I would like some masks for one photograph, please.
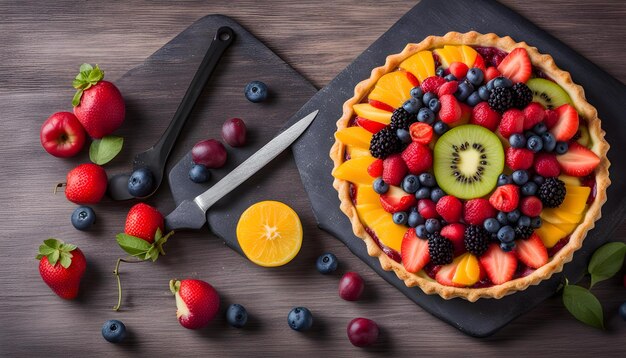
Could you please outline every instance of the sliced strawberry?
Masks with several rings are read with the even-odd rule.
[[[404,151],[402,152],[401,157],[404,161],[408,170],[412,174],[419,174],[426,171],[432,167],[433,162],[433,158],[432,153],[429,147],[423,144],[417,142],[413,142],[408,145]]]
[[[523,129],[525,130],[529,130],[539,123],[543,121],[545,117],[545,111],[542,105],[536,102],[531,102],[527,107],[523,109],[524,120]]]
[[[524,124],[524,117],[523,112],[517,109],[509,109],[504,113],[502,117],[498,128],[500,133],[503,137],[508,139],[512,134],[517,133],[522,133]]]
[[[453,75],[458,79],[463,79],[466,75],[469,69],[467,65],[465,63],[461,62],[452,62],[449,67],[449,72]]]
[[[520,261],[529,267],[536,269],[545,265],[548,261],[548,252],[541,239],[537,234],[533,233],[527,240],[517,240],[515,249],[513,251]]]
[[[526,148],[518,148],[508,147],[505,152],[505,162],[508,167],[513,170],[528,169],[533,166],[534,153]]]
[[[552,129],[555,126],[559,119],[559,114],[554,110],[545,110],[544,124],[545,124],[548,130]]]
[[[510,212],[516,209],[518,205],[519,201],[519,187],[513,184],[508,184],[497,187],[495,191],[492,194],[489,199],[489,203],[497,210],[505,212]]]
[[[408,272],[416,273],[420,271],[430,260],[428,245],[428,240],[424,240],[417,237],[415,233],[415,229],[411,228],[406,233],[402,241],[401,248],[402,263]]]
[[[485,270],[489,278],[493,284],[498,285],[502,284],[511,280],[517,268],[517,260],[515,254],[512,252],[503,252],[497,243],[491,243],[487,251],[479,258],[480,263]]]
[[[415,206],[417,200],[414,195],[406,193],[400,188],[396,186],[390,186],[388,192],[380,196],[380,201],[382,206],[384,210],[390,213],[394,213],[400,211],[407,211],[410,207]]]
[[[520,82],[526,83],[532,74],[532,65],[527,52],[524,48],[516,48],[507,55],[497,68],[501,74],[510,79],[515,83]]]
[[[458,284],[453,281],[454,276],[458,267],[458,262],[453,261],[452,263],[445,265],[441,266],[435,277],[436,280],[441,284],[446,286],[459,287],[463,287],[463,285]]]
[[[374,107],[385,111],[392,112],[395,110],[394,107],[391,106],[387,104],[376,100],[370,99],[368,99],[368,103]]]
[[[500,120],[501,116],[498,112],[494,110],[489,106],[488,102],[480,102],[473,108],[472,113],[472,117],[470,123],[482,126],[494,132],[498,127]]]
[[[438,218],[438,214],[436,210],[436,205],[432,200],[428,199],[420,199],[417,204],[417,209],[419,214],[425,219]]]
[[[573,137],[578,130],[579,123],[578,114],[574,107],[568,104],[565,104],[555,109],[558,115],[558,119],[555,125],[550,129],[550,133],[552,133],[557,141],[567,141]]]
[[[374,134],[386,127],[386,125],[382,123],[374,121],[361,117],[357,116],[355,119],[355,123],[359,126],[370,132]]]
[[[421,87],[423,92],[425,93],[430,92],[437,93],[439,88],[444,84],[447,82],[444,78],[436,76],[432,76],[425,79],[424,80],[420,86]]]
[[[555,155],[550,153],[538,153],[534,161],[534,168],[536,173],[544,177],[555,177],[560,175],[560,168],[559,164]]]
[[[451,195],[447,195],[439,199],[436,205],[436,211],[446,222],[451,223],[459,222],[461,218],[462,214],[463,206],[462,202],[457,198]]]
[[[561,168],[563,173],[571,176],[582,177],[591,174],[600,163],[601,159],[593,152],[585,147],[575,142],[570,142],[568,151],[565,154],[557,156],[557,160]]]
[[[488,67],[485,72],[485,82],[488,82],[494,78],[502,76],[502,74],[495,68],[497,67]]]
[[[451,82],[447,82],[440,87],[437,93],[438,97],[440,97],[447,94],[452,95],[457,91],[458,87],[458,81],[449,81]]]
[[[422,144],[427,145],[431,142],[434,132],[432,126],[425,123],[417,122],[409,126],[409,131],[412,141]]]
[[[448,94],[440,97],[439,99],[441,106],[440,110],[438,114],[439,118],[445,123],[452,124],[456,122],[460,119],[462,114],[460,105],[457,99],[452,94]]]
[[[415,87],[419,86],[420,84],[418,79],[411,73],[407,71],[408,72],[405,72],[408,79],[411,84]]]
[[[457,256],[465,252],[466,251],[465,247],[464,242],[465,225],[460,223],[453,223],[445,226],[441,229],[440,234],[442,236],[449,239],[453,244],[454,248],[454,255]]]
[[[383,175],[383,160],[381,159],[377,159],[369,165],[367,169],[368,174],[373,178],[377,178]]]
[[[403,179],[407,174],[408,170],[406,165],[400,154],[394,154],[384,159],[383,164],[383,172],[382,177],[384,182],[388,184],[397,186],[401,183]]]
[[[485,62],[484,61],[483,57],[479,54],[476,55],[475,61],[472,67],[476,67],[481,69],[483,72],[483,74],[486,70]]]

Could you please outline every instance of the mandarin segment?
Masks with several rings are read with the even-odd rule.
[[[347,145],[368,149],[373,135],[374,134],[360,127],[356,126],[352,126],[340,130],[335,133],[336,138],[343,143]]]
[[[404,102],[410,98],[410,91],[413,87],[413,85],[408,78],[406,72],[402,71],[395,71],[384,75],[379,79],[371,93],[369,95],[368,99],[382,102],[394,108],[397,108],[402,106]]]
[[[384,216],[372,226],[370,228],[384,245],[398,252],[402,251],[401,250],[401,246],[402,240],[408,228],[398,225],[394,223],[391,214],[387,213],[388,214]]]
[[[335,178],[359,184],[371,185],[373,181],[372,177],[368,175],[367,169],[376,158],[369,156],[371,157],[362,157],[351,159],[342,163],[342,164],[333,170],[332,174]]]
[[[353,108],[356,114],[360,117],[388,125],[390,122],[392,113],[378,108],[374,107],[368,103],[361,103],[353,105]]]
[[[408,58],[401,63],[399,67],[404,70],[413,74],[422,83],[426,78],[431,77],[436,75],[435,64],[433,56],[431,51],[426,50],[417,53]]]

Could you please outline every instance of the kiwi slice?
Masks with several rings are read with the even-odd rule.
[[[434,161],[433,168],[435,177],[438,184],[446,193],[462,199],[470,199],[485,196],[496,186],[498,177],[502,172],[504,165],[504,154],[501,142],[493,132],[481,126],[469,124],[456,127],[443,134],[436,142],[434,150]]]
[[[548,109],[553,109],[565,104],[571,104],[571,99],[565,90],[556,83],[546,79],[540,78],[533,78],[527,81],[526,85],[530,88],[533,93],[533,102],[538,102]]]

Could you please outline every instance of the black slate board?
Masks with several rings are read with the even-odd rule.
[[[473,304],[461,299],[444,300],[435,295],[426,295],[418,288],[407,288],[393,273],[382,270],[377,259],[369,257],[361,240],[353,235],[348,219],[339,209],[337,194],[332,188],[332,163],[328,154],[334,140],[335,122],[341,116],[343,103],[353,95],[353,89],[358,82],[369,77],[371,69],[384,64],[387,55],[401,52],[407,43],[420,41],[430,35],[442,35],[450,31],[466,32],[473,30],[483,33],[493,32],[501,36],[508,35],[518,41],[525,41],[538,48],[540,52],[551,54],[561,68],[570,72],[574,80],[585,88],[588,101],[597,108],[609,143],[617,143],[626,136],[626,128],[620,121],[626,101],[626,87],[601,69],[519,15],[495,1],[433,0],[422,0],[305,105],[292,119],[298,118],[315,109],[321,109],[317,119],[293,147],[294,156],[320,226],[346,244],[352,252],[364,261],[386,280],[427,311],[467,334],[477,337],[489,336],[512,320],[536,306],[556,292],[565,275],[574,283],[582,278],[590,255],[596,248],[610,239],[612,233],[623,219],[626,202],[620,192],[625,183],[626,161],[618,156],[615,150],[610,152],[612,184],[608,191],[609,199],[603,208],[604,216],[589,234],[582,249],[577,252],[573,261],[565,266],[564,272],[541,284],[499,300],[481,300]]]

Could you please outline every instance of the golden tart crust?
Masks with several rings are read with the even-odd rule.
[[[597,189],[596,198],[589,207],[580,223],[570,235],[569,242],[552,257],[549,262],[527,276],[514,279],[503,284],[482,288],[464,288],[445,286],[432,279],[422,270],[416,274],[406,271],[403,265],[395,261],[385,254],[375,241],[366,231],[358,216],[350,194],[350,182],[336,178],[333,183],[341,202],[340,208],[350,219],[354,234],[365,242],[369,255],[378,258],[383,269],[387,271],[393,270],[400,279],[409,287],[418,286],[427,294],[437,294],[446,299],[460,297],[472,302],[482,298],[493,298],[497,299],[537,284],[557,273],[562,271],[564,264],[572,260],[575,251],[580,248],[587,233],[601,216],[601,207],[606,201],[606,190],[610,183],[608,170],[610,163],[606,155],[609,149],[609,145],[604,138],[605,133],[601,128],[601,121],[598,117],[597,110],[586,101],[583,88],[573,82],[569,73],[558,68],[551,56],[539,53],[537,49],[523,42],[516,42],[510,37],[500,37],[493,33],[483,34],[476,32],[461,33],[450,32],[443,36],[429,36],[419,43],[408,44],[402,52],[387,57],[384,65],[373,69],[369,78],[357,84],[354,91],[354,96],[343,103],[343,115],[337,122],[337,130],[346,128],[354,115],[353,106],[367,96],[380,77],[397,69],[401,62],[419,51],[436,49],[445,45],[463,45],[493,47],[509,52],[521,46],[526,49],[534,67],[540,69],[568,93],[577,111],[587,122],[589,131],[594,144],[591,150],[602,159],[595,171]],[[337,139],[329,152],[335,168],[344,162],[345,146]]]

